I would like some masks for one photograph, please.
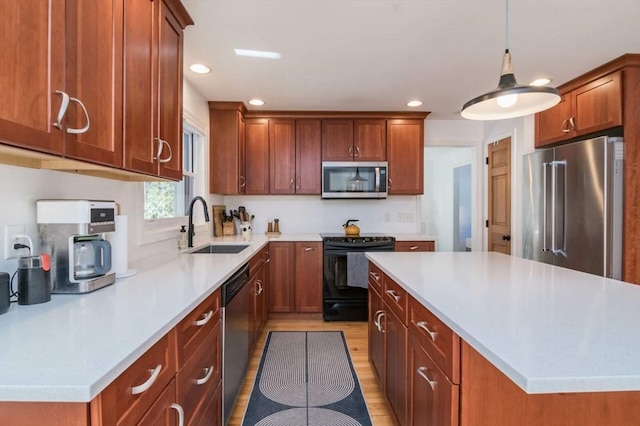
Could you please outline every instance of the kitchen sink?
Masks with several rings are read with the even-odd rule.
[[[203,253],[212,254],[235,254],[240,252],[248,247],[248,245],[240,245],[236,244],[222,245],[211,244],[190,252],[192,254],[199,254]]]

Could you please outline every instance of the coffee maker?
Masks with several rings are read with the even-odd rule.
[[[115,222],[116,206],[114,201],[84,200],[37,200],[37,220],[40,251],[49,254],[51,259],[51,275],[53,283],[52,293],[78,294],[91,292],[114,283],[116,278],[115,273],[111,271],[111,245],[105,238],[105,233],[115,232]]]

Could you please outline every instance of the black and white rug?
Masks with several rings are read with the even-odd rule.
[[[267,338],[254,385],[242,426],[371,426],[372,424],[348,351],[344,336],[341,331],[320,331],[318,332],[270,332]]]

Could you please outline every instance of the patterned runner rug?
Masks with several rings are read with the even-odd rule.
[[[321,331],[319,332],[269,332],[243,422],[243,426],[371,426],[372,424],[348,351],[343,333],[339,331]]]

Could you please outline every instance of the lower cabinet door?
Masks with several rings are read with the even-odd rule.
[[[407,387],[407,374],[406,365],[407,343],[407,328],[396,315],[383,303],[385,314],[385,354],[386,358],[385,365],[385,379],[386,383],[385,392],[388,400],[400,425],[406,425]]]
[[[458,426],[459,400],[459,386],[452,383],[413,336],[410,336],[409,359],[408,365],[409,369],[409,396],[408,425],[453,426]]]
[[[369,357],[370,363],[373,371],[383,392],[384,392],[384,383],[385,379],[384,374],[384,329],[385,325],[383,305],[381,297],[374,291],[370,287],[368,296],[369,300],[369,318],[368,325]]]
[[[176,389],[175,380],[172,380],[137,424],[139,426],[175,426],[184,424],[184,416],[182,408],[176,403]]]
[[[219,383],[213,395],[213,397],[208,400],[206,404],[203,404],[194,417],[192,421],[188,426],[222,426],[222,383]]]

